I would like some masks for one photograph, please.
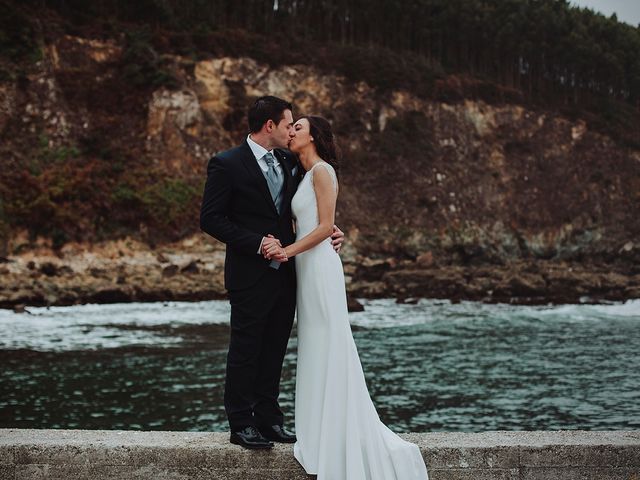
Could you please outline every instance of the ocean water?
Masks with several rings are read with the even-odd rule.
[[[640,428],[640,300],[598,305],[524,306],[470,302],[453,303],[443,300],[422,300],[414,305],[400,305],[390,300],[363,300],[365,311],[350,314],[350,321],[371,394],[382,420],[396,432],[578,429],[603,430]],[[28,315],[0,309],[0,427],[227,431],[223,399],[229,308],[226,301],[141,303],[41,308],[28,308]],[[281,405],[292,428],[295,385],[296,340],[294,328],[285,362],[281,386]]]

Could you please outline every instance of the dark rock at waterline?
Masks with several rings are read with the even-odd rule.
[[[349,312],[360,312],[365,310],[364,306],[354,298],[350,296],[347,296],[347,307]]]
[[[12,309],[17,306],[21,305],[40,306],[46,306],[50,304],[47,298],[42,291],[36,291],[18,288],[20,289],[6,293],[0,296],[0,308],[5,308]]]
[[[88,303],[119,303],[135,301],[135,299],[130,292],[124,290],[119,288],[112,288],[95,291],[89,294],[85,301]]]
[[[492,303],[542,304],[549,303],[578,303],[588,298],[598,301],[621,301],[640,297],[640,276],[611,271],[611,265],[579,265],[556,262],[517,262],[512,264],[467,266],[453,265],[421,269],[415,262],[408,262],[384,272],[360,269],[348,289],[351,295],[366,297],[397,297],[399,303],[404,303],[413,298],[446,298],[452,301],[471,300]]]
[[[16,313],[28,313],[26,309],[26,305],[24,304],[18,304],[13,306],[13,311]]]

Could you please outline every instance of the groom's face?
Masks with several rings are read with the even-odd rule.
[[[274,148],[287,148],[289,139],[289,134],[293,126],[293,120],[292,111],[287,109],[283,113],[283,117],[277,125],[275,125],[271,132],[272,142]]]

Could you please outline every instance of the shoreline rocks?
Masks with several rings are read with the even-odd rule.
[[[224,246],[202,235],[195,235],[182,241],[153,248],[131,239],[126,239],[94,245],[70,244],[57,253],[43,246],[8,258],[0,267],[0,307],[23,311],[28,306],[45,306],[102,303],[163,301],[200,301],[226,298],[223,280]],[[360,311],[362,307],[355,298],[396,298],[399,302],[410,303],[420,298],[442,298],[454,301],[470,300],[491,303],[534,304],[624,301],[640,297],[640,273],[606,264],[576,264],[546,260],[524,260],[500,265],[438,265],[433,258],[401,261],[391,258],[386,260],[372,259],[357,253],[351,246],[343,252],[350,311]]]

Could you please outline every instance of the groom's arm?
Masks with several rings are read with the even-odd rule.
[[[207,179],[204,190],[200,215],[200,226],[201,230],[222,242],[245,254],[259,254],[263,236],[238,225],[228,219],[232,189],[232,180],[223,162],[218,157],[212,157],[208,164],[207,173]]]

